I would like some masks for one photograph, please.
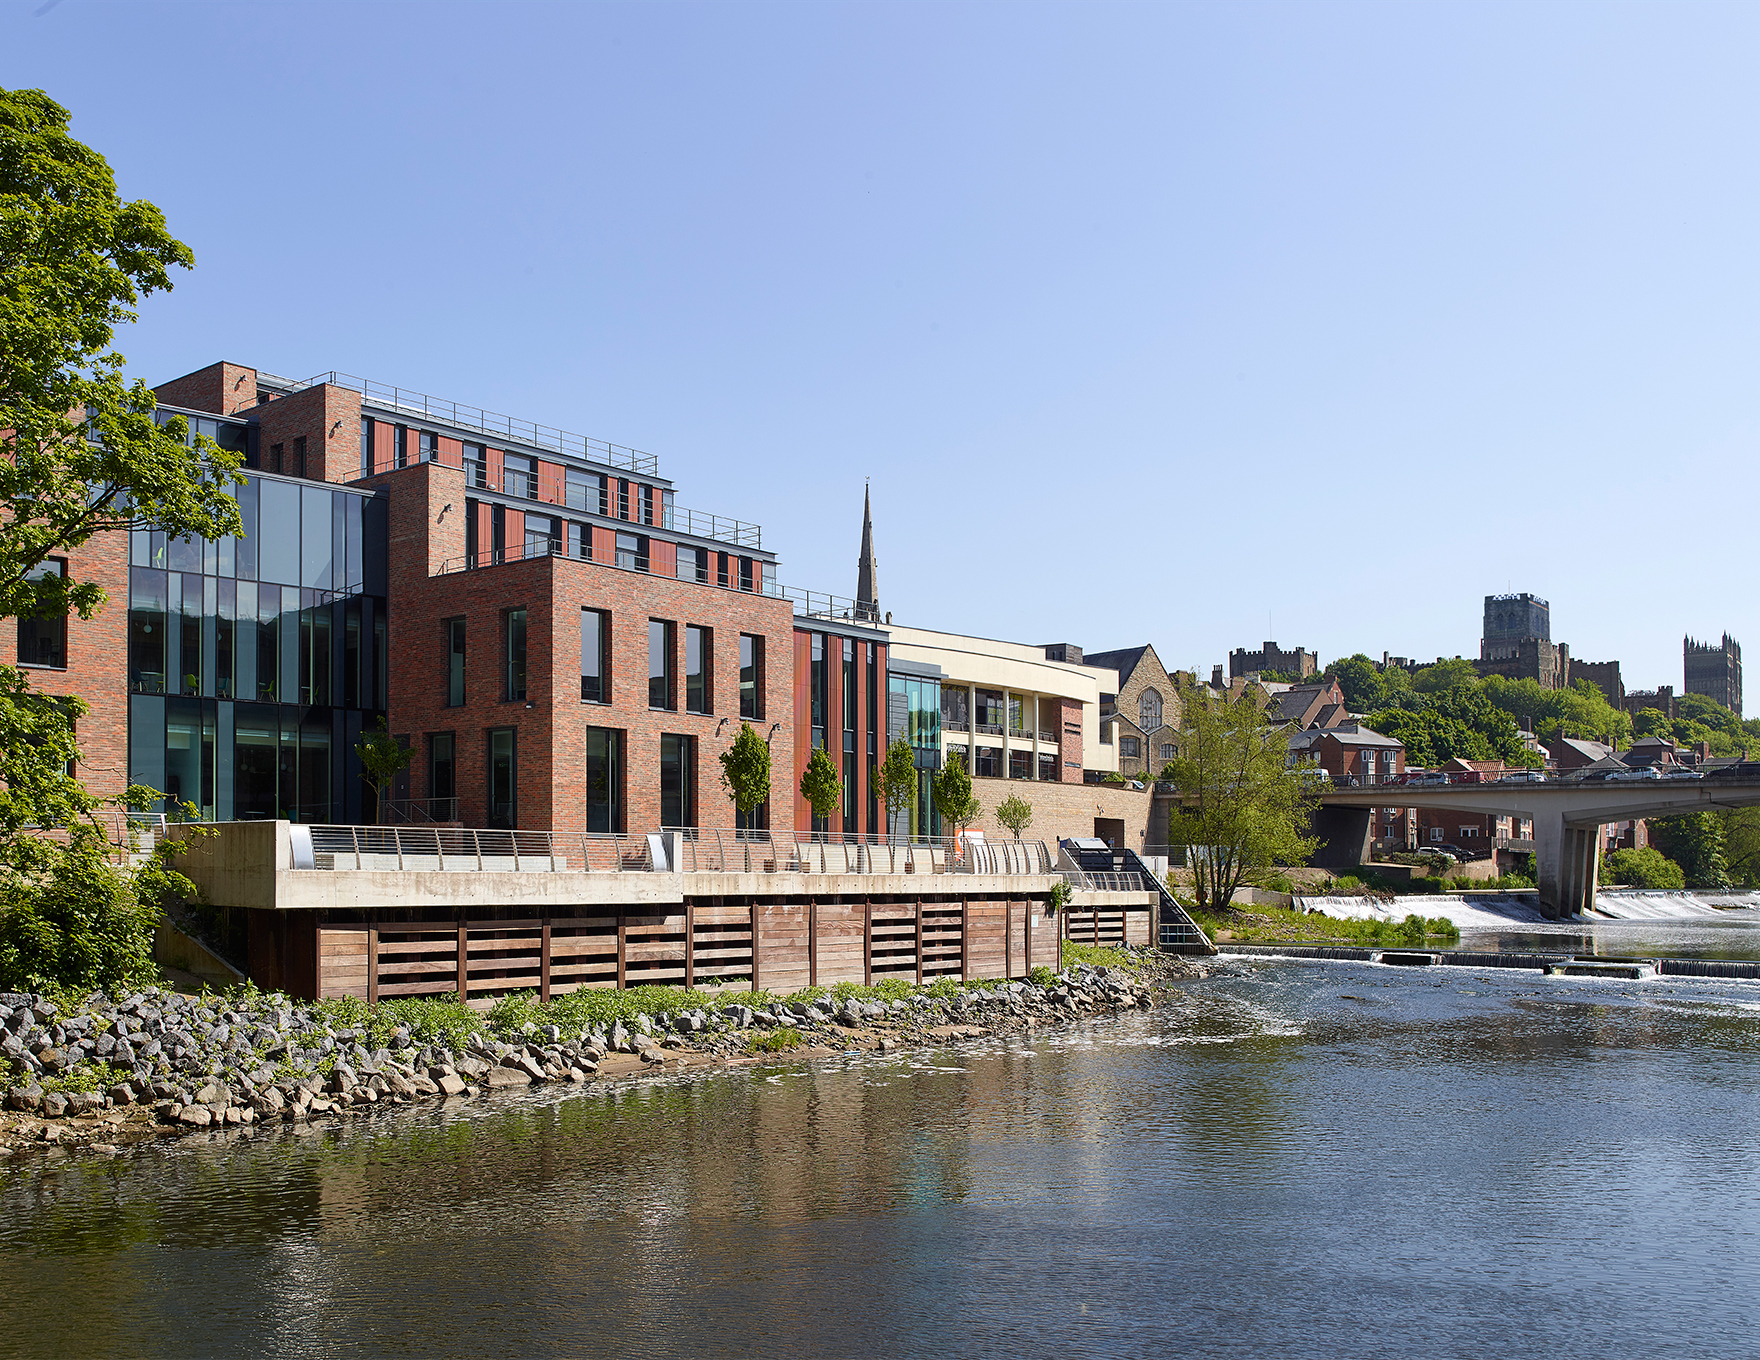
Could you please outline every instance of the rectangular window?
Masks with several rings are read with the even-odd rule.
[[[307,437],[298,435],[293,441],[293,456],[292,471],[295,476],[304,477],[308,476],[307,465]]]
[[[858,756],[853,752],[846,750],[843,760],[843,782],[842,831],[851,832],[857,830],[857,812],[858,782],[856,777]]]
[[[525,557],[530,558],[548,556],[560,550],[560,536],[559,521],[552,517],[529,514],[525,515]]]
[[[394,459],[395,467],[400,469],[408,466],[408,430],[406,426],[399,425],[394,428]]]
[[[568,541],[567,556],[590,561],[592,557],[592,536],[589,526],[570,521],[567,526]]]
[[[644,485],[640,489],[641,524],[654,525],[654,493],[652,487]]]
[[[527,610],[521,608],[507,611],[505,615],[504,646],[504,698],[509,701],[526,699],[527,692]]]
[[[467,568],[472,569],[484,564],[478,559],[481,551],[479,526],[480,522],[479,508],[481,503],[474,498],[466,498],[465,503],[465,516],[464,531]]]
[[[451,732],[430,734],[428,780],[429,814],[436,822],[457,820],[456,753],[456,735]]]
[[[620,568],[644,572],[649,570],[648,543],[646,537],[628,534],[618,533],[615,537],[615,565]]]
[[[1041,753],[1037,757],[1037,778],[1042,781],[1050,781],[1054,782],[1058,780],[1057,755],[1053,753]]]
[[[1161,743],[1159,758],[1164,762],[1171,762],[1174,758],[1174,745],[1171,743]]]
[[[445,620],[443,625],[446,643],[447,667],[446,706],[451,707],[462,706],[465,701],[466,621],[462,616]]]
[[[685,631],[685,669],[686,711],[706,714],[713,712],[711,685],[713,634],[711,629],[687,624]]]
[[[876,643],[867,643],[867,751],[870,756],[877,754],[877,731],[880,718],[878,695],[878,668]],[[872,810],[870,809],[869,827],[876,825]]]
[[[371,475],[375,470],[373,456],[373,418],[362,416],[360,423],[360,471],[362,476]]]
[[[438,454],[437,435],[431,432],[421,431],[418,435],[418,461],[423,462],[436,461]]]
[[[717,560],[716,583],[720,588],[727,588],[730,583],[728,554],[721,552],[715,555]]]
[[[990,735],[1002,735],[1004,719],[1004,694],[1000,691],[980,689],[976,691],[976,712],[977,731]]]
[[[628,521],[630,517],[630,484],[627,480],[619,479],[618,488],[617,518]]]
[[[742,556],[739,560],[739,587],[741,591],[749,592],[753,590],[753,580],[752,559]]]
[[[497,829],[511,829],[517,826],[517,802],[516,730],[512,728],[490,729],[487,734],[488,758],[488,826]]]
[[[466,486],[475,489],[487,489],[488,481],[486,456],[484,446],[476,444],[466,444],[462,447]]]
[[[585,807],[585,829],[589,832],[618,832],[624,829],[622,819],[622,792],[621,731],[589,727],[585,733],[586,763],[584,799]]]
[[[969,747],[962,743],[956,743],[950,742],[946,748],[946,764],[950,766],[958,764],[970,770],[970,754]]]
[[[279,474],[283,472],[284,454],[284,443],[275,443],[271,445],[269,471]]]
[[[1014,779],[1029,779],[1033,777],[1032,759],[1034,754],[1029,750],[1014,749],[1009,752],[1009,778]]]
[[[1119,747],[1121,756],[1127,758],[1136,758],[1139,754],[1139,738],[1132,736],[1120,737]]]
[[[534,461],[528,457],[503,453],[503,489],[506,494],[529,499],[537,499],[538,493]]]
[[[490,516],[491,542],[490,547],[491,561],[497,565],[505,561],[506,539],[506,508],[499,504],[491,505]]]
[[[663,827],[695,827],[696,742],[693,737],[686,735],[662,734],[661,739],[661,822]]]
[[[610,703],[609,664],[610,625],[608,612],[583,607],[581,614],[580,632],[581,652],[581,700],[587,702]]]
[[[36,617],[20,617],[17,622],[18,649],[17,658],[21,665],[66,668],[66,612]],[[29,573],[28,579],[37,580],[66,577],[66,560],[57,558],[47,560]]]
[[[564,474],[564,502],[569,508],[589,512],[596,510],[596,497],[594,485],[599,479],[579,469],[567,468]]]
[[[1009,720],[1009,735],[1027,737],[1032,735],[1031,725],[1034,717],[1031,707],[1032,701],[1020,695],[1009,694],[1007,701]]]
[[[855,751],[856,745],[859,696],[856,657],[856,643],[851,639],[844,638],[842,642],[842,696],[843,718],[843,749],[846,753]]]
[[[1430,841],[1440,843],[1443,838],[1443,828],[1439,826],[1429,828],[1430,832]]]
[[[970,730],[970,692],[961,686],[944,685],[942,689],[942,725],[945,730],[965,732]]]
[[[763,719],[763,652],[764,640],[761,636],[742,634],[740,638],[740,716],[744,718]]]
[[[810,710],[811,748],[822,749],[826,746],[826,729],[827,683],[825,653],[826,639],[824,633],[811,633],[810,638]]]
[[[698,583],[707,583],[709,579],[709,553],[707,548],[679,546],[678,551],[678,579],[694,581]]]
[[[1003,772],[1002,767],[1002,752],[1000,748],[987,746],[978,746],[975,751],[976,759],[975,775],[986,777],[1001,777]]]
[[[1103,745],[1109,745],[1113,744],[1112,733],[1112,722],[1102,722],[1099,727],[1099,742]]]
[[[674,623],[665,620],[649,619],[649,707],[653,709],[670,710],[676,705],[673,696],[673,677]]]
[[[662,520],[663,526],[669,529],[674,527],[675,515],[674,492],[667,490],[662,493]]]

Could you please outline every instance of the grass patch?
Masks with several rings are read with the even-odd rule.
[[[784,1052],[800,1047],[804,1042],[803,1036],[797,1029],[783,1027],[750,1036],[747,1042],[748,1051],[755,1054]]]
[[[1193,912],[1193,918],[1214,942],[1223,931],[1235,942],[1340,944],[1363,946],[1416,946],[1432,941],[1452,943],[1460,940],[1459,928],[1443,917],[1426,918],[1410,913],[1402,920],[1340,918],[1284,909],[1255,907],[1249,911],[1237,911],[1221,915]]]
[[[1063,945],[1062,962],[1066,968],[1085,963],[1093,968],[1116,967],[1135,973],[1138,960],[1127,950],[1116,947],[1085,945],[1072,940],[1064,940]]]

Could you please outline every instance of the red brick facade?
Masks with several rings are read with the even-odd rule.
[[[161,403],[186,409],[230,415],[254,408],[258,402],[256,370],[231,363],[221,362],[157,386],[154,391]]]
[[[390,725],[418,749],[409,784],[412,798],[428,798],[427,738],[442,731],[456,734],[458,819],[473,827],[488,823],[488,732],[515,729],[518,826],[584,830],[587,729],[604,727],[623,734],[623,819],[626,830],[645,831],[661,825],[659,763],[662,733],[696,738],[696,825],[731,828],[735,811],[720,778],[719,756],[739,733],[739,645],[742,632],[764,639],[763,718],[751,724],[772,746],[772,828],[792,829],[795,730],[789,720],[794,689],[792,608],[788,601],[619,569],[603,562],[548,556],[438,576],[441,564],[464,557],[464,475],[458,468],[426,462],[368,480],[390,490]],[[610,703],[585,702],[578,696],[581,609],[606,610],[610,618]],[[648,626],[653,617],[673,622],[674,708],[659,711],[648,705]],[[684,712],[685,626],[711,628],[709,713]],[[506,698],[504,635],[508,610],[526,610],[527,684],[524,699]],[[444,620],[466,620],[465,703],[448,707]]]
[[[32,687],[41,693],[80,696],[92,710],[76,724],[82,754],[76,771],[89,790],[99,796],[119,795],[128,784],[128,702],[127,689],[128,535],[124,533],[99,534],[79,550],[66,554],[69,577],[101,586],[109,598],[93,619],[67,618],[66,669],[20,666]],[[16,630],[16,623],[8,619],[6,628]]]

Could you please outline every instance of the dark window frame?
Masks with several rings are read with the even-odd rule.
[[[582,606],[581,611],[581,647],[582,653],[581,702],[608,706],[612,701],[611,674],[612,654],[611,614],[608,610]],[[588,641],[586,631],[586,621],[589,614],[597,620],[598,634],[598,657],[599,675],[590,678],[585,670]],[[597,694],[588,694],[590,681],[597,690]]]

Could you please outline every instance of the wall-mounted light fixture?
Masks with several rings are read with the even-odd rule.
[[[723,716],[720,720],[714,734],[719,736],[721,732],[727,725],[729,721],[729,717]]]
[[[775,735],[780,729],[782,725],[780,722],[774,722],[771,727],[765,739],[767,744],[770,743]]]
[[[342,428],[343,422],[341,419],[337,419],[332,425],[329,436],[331,438],[335,438],[338,432]]]

